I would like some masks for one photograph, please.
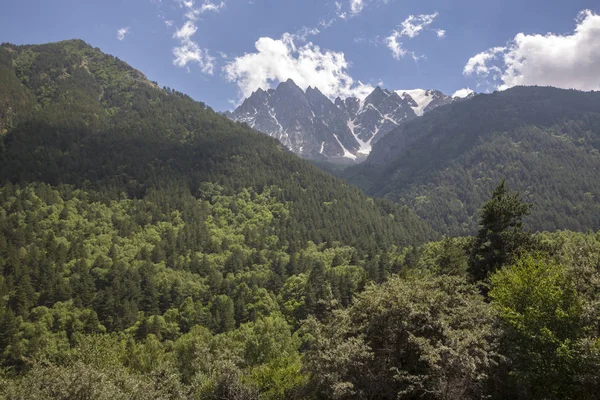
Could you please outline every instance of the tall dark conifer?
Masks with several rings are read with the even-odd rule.
[[[522,219],[529,214],[532,204],[526,204],[521,201],[519,192],[510,193],[503,179],[494,191],[491,199],[482,206],[480,218],[480,228],[471,249],[469,261],[469,273],[472,281],[481,281],[487,278],[490,273],[495,271],[502,266],[508,264],[522,251],[531,247],[533,239],[530,232],[524,229]]]

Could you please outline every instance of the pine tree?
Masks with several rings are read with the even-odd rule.
[[[518,192],[510,194],[503,179],[494,191],[491,199],[482,206],[480,221],[480,228],[472,246],[469,261],[469,273],[472,281],[481,281],[487,278],[490,273],[495,271],[504,265],[511,263],[521,251],[532,246],[532,237],[530,232],[524,230],[522,221],[523,217],[529,215],[531,204],[522,203]]]
[[[234,304],[231,298],[225,295],[220,295],[215,298],[212,311],[214,330],[218,333],[226,332],[235,329],[235,317]]]
[[[94,280],[90,273],[90,272],[86,265],[82,262],[75,265],[72,271],[72,274],[69,280],[72,294],[76,306],[81,307],[88,307],[93,303],[95,288]]]
[[[331,290],[326,278],[325,265],[321,260],[314,262],[310,271],[308,279],[306,299],[306,307],[309,314],[314,314],[319,318],[323,317],[329,307],[332,295]]]
[[[17,315],[24,316],[28,313],[29,309],[34,305],[35,293],[33,286],[32,286],[29,274],[22,273],[17,277],[16,284],[16,289],[14,295],[9,299],[9,304],[12,309]]]
[[[140,306],[141,310],[153,315],[159,313],[159,294],[156,285],[154,276],[155,272],[152,264],[146,263],[140,269],[140,275],[141,279],[140,283],[141,291],[141,299]]]
[[[14,334],[16,334],[18,330],[16,318],[14,314],[11,309],[6,309],[0,317],[0,353],[1,355],[5,348],[10,344]]]
[[[440,274],[451,275],[466,276],[467,260],[464,249],[455,243],[451,237],[444,236],[442,243],[442,247],[439,260]]]

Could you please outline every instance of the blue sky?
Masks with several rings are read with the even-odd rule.
[[[522,84],[539,84],[600,91],[600,6],[597,1],[579,0],[544,1],[540,0],[453,0],[342,0],[336,1],[296,0],[143,0],[102,1],[70,0],[0,0],[0,41],[21,44],[43,43],[74,38],[80,38],[108,53],[115,55],[141,71],[151,80],[186,93],[218,110],[229,109],[258,86],[275,86],[277,82],[292,77],[301,87],[316,86],[329,96],[363,95],[379,83],[389,89],[438,89],[448,94],[467,87],[480,92]]]

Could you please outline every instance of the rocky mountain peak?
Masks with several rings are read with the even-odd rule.
[[[373,91],[373,92],[366,97],[364,103],[366,104],[370,104],[377,105],[384,101],[388,96],[389,98],[389,92],[380,88],[378,85]]]
[[[316,87],[309,87],[304,91],[291,79],[279,83],[276,89],[258,89],[234,111],[226,114],[233,120],[248,123],[251,127],[278,139],[292,151],[304,157],[313,158],[360,161],[370,153],[372,145],[382,137],[405,121],[416,118],[434,108],[453,100],[439,91],[421,89],[392,91],[378,86],[364,99],[350,97],[343,99],[339,96],[333,101],[326,96]]]
[[[287,81],[279,83],[277,87],[276,91],[288,91],[301,92],[303,93],[302,89],[291,79],[288,79]]]

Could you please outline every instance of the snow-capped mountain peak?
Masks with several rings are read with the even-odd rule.
[[[441,92],[436,90],[413,89],[411,90],[396,90],[395,92],[401,97],[411,102],[411,106],[417,115],[421,116],[426,112],[432,109],[452,102],[452,97],[446,95]]]
[[[345,99],[337,98],[333,101],[327,97],[316,87],[308,87],[304,92],[292,79],[280,83],[277,88],[268,90],[258,89],[233,112],[225,113],[232,120],[246,123],[255,129],[276,138],[292,151],[304,157],[311,158],[346,159],[354,161],[364,160],[371,150],[372,144],[404,122],[418,117],[436,107],[451,102],[452,98],[438,91],[419,89],[390,91],[378,86],[364,99],[350,97]]]

